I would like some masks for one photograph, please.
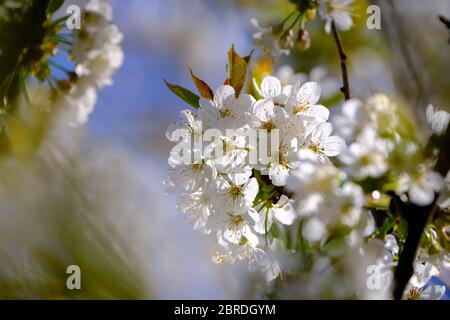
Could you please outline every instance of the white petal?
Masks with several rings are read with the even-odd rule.
[[[307,221],[303,228],[302,233],[303,237],[307,240],[311,242],[317,242],[321,240],[327,231],[325,226],[319,219],[313,218]]]
[[[266,76],[262,81],[261,85],[261,89],[262,95],[266,98],[273,98],[277,96],[281,93],[281,84],[279,80],[275,77],[271,76]]]
[[[282,208],[278,208],[274,209],[274,215],[277,220],[283,224],[287,225],[291,225],[294,221],[296,217],[296,216],[295,212],[291,203],[286,203]]]
[[[263,99],[265,100],[260,100],[256,102],[253,108],[253,112],[258,119],[263,122],[267,122],[268,121],[273,117],[274,113],[274,105],[272,100],[268,99]]]
[[[271,168],[269,172],[269,176],[272,182],[275,186],[284,186],[286,183],[287,179],[289,175],[289,169],[282,165],[276,165]]]
[[[307,82],[302,86],[297,94],[297,101],[300,102],[306,102],[312,105],[314,105],[318,102],[320,98],[321,90],[320,86],[318,84],[314,82]]]
[[[258,245],[259,241],[257,236],[253,233],[248,225],[247,224],[244,228],[243,232],[243,236],[247,239],[251,246],[255,247]]]
[[[413,183],[408,193],[411,202],[419,206],[426,206],[432,203],[433,200],[435,195],[433,190],[419,183]]]
[[[347,31],[348,30],[352,27],[353,23],[351,16],[348,12],[333,12],[332,15],[333,19],[335,22],[337,28],[343,31]]]
[[[325,120],[323,121],[327,121],[329,117],[330,114],[329,109],[321,105],[313,105],[311,109],[311,114],[318,117],[319,118]]]
[[[427,182],[434,191],[441,191],[443,187],[444,189],[445,184],[444,180],[440,174],[436,172],[432,171],[430,171],[426,176],[426,178],[425,178]]]
[[[245,200],[246,198],[247,203],[252,204],[254,200],[255,199],[259,189],[259,186],[257,181],[256,178],[251,178],[248,183],[243,192],[244,194]]]
[[[435,113],[434,110],[434,106],[431,104],[429,104],[426,109],[426,116],[427,122],[431,125],[433,121],[433,117]]]
[[[312,140],[314,141],[318,140],[322,140],[330,135],[332,131],[332,127],[331,123],[325,122],[321,122],[323,123],[319,123],[314,129],[312,133]]]
[[[227,105],[225,106],[231,105],[234,101],[235,95],[235,91],[233,87],[228,85],[221,85],[216,91],[214,95],[214,99],[216,103],[218,103],[222,105]]]
[[[244,112],[249,111],[254,103],[255,103],[255,101],[254,97],[250,95],[242,92],[236,100],[236,104],[239,109],[241,113]]]
[[[324,151],[325,155],[333,157],[334,156],[336,156],[342,152],[342,151],[345,147],[345,141],[341,138],[337,136],[331,136],[324,139]]]

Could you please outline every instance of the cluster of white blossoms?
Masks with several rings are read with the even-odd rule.
[[[303,27],[305,21],[311,21],[315,19],[317,15],[324,21],[325,32],[330,33],[332,28],[332,23],[334,23],[335,27],[342,31],[348,31],[353,26],[352,11],[351,5],[355,0],[307,0],[303,5],[308,8],[304,14],[291,14],[281,23],[274,26],[269,25],[265,26],[260,23],[256,18],[250,21],[257,30],[253,35],[254,43],[261,49],[262,53],[273,58],[277,58],[283,55],[289,55],[294,46],[299,43],[301,48],[308,49],[311,44],[308,31]],[[291,18],[296,16],[295,21],[285,29],[284,24],[289,22]],[[295,28],[298,22],[300,26],[296,36]]]
[[[339,84],[321,67],[313,68],[309,74],[296,74],[290,66],[284,66],[273,76],[267,76],[264,64],[290,52],[297,42],[302,42],[300,48],[305,49],[310,45],[305,22],[315,20],[316,12],[325,22],[325,31],[330,32],[333,26],[344,32],[352,27],[352,0],[306,0],[298,3],[297,9],[277,25],[265,27],[253,20],[258,30],[252,37],[265,56],[253,70],[247,70],[249,56],[243,59],[230,49],[226,83],[213,92],[205,82],[191,75],[201,97],[182,87],[166,83],[170,90],[197,110],[182,110],[179,121],[170,126],[166,133],[169,140],[178,143],[172,150],[169,159],[168,191],[178,194],[177,206],[198,231],[215,236],[218,244],[213,260],[218,263],[246,260],[250,266],[265,274],[267,282],[278,279],[273,289],[279,297],[305,298],[392,298],[393,272],[411,229],[411,222],[400,206],[419,210],[436,202],[438,222],[432,221],[426,225],[423,240],[418,246],[422,256],[415,261],[416,274],[405,289],[405,298],[441,298],[443,286],[426,286],[432,275],[440,275],[440,263],[444,260],[446,244],[441,244],[450,233],[448,217],[441,215],[449,212],[449,173],[445,180],[438,165],[441,137],[446,134],[450,115],[429,105],[425,114],[432,134],[425,135],[418,131],[414,120],[401,101],[377,92],[366,100],[348,99],[341,105],[334,107],[338,96],[347,89],[346,84],[338,91]],[[245,75],[256,77],[249,82]],[[424,268],[433,272],[419,272]]]
[[[174,148],[169,160],[171,168],[168,182],[169,190],[181,193],[178,199],[178,208],[185,213],[196,228],[208,233],[214,233],[226,252],[219,260],[225,257],[261,257],[266,255],[256,254],[258,247],[265,248],[267,244],[263,241],[274,223],[291,225],[299,215],[294,209],[293,200],[284,188],[288,179],[299,167],[303,161],[317,165],[331,165],[330,157],[338,156],[345,147],[344,139],[332,134],[332,125],[328,122],[329,110],[318,103],[321,91],[317,83],[312,82],[283,85],[277,77],[267,76],[262,81],[260,86],[256,85],[260,99],[256,99],[248,94],[242,93],[236,97],[235,89],[228,85],[221,86],[216,90],[212,99],[201,98],[199,111],[186,110],[181,112],[180,121],[171,126],[166,134],[172,142],[181,136],[173,136],[180,129],[184,128],[184,139],[188,139],[190,147],[182,151],[191,155],[197,155],[197,160],[186,163],[180,159],[179,148]],[[214,141],[211,145],[222,150],[219,155],[206,155],[205,132],[211,129],[219,129]],[[270,151],[262,156],[259,151],[256,161],[252,162],[250,155],[252,150],[262,151],[262,146],[270,143]],[[246,139],[249,131],[264,132],[256,140]],[[242,247],[246,248],[245,254],[241,254]],[[353,199],[354,193],[347,196]]]
[[[81,19],[81,29],[74,32],[74,41],[70,51],[70,57],[76,62],[75,71],[76,76],[67,93],[59,96],[55,104],[65,106],[71,116],[69,121],[74,126],[80,126],[86,122],[95,105],[97,98],[97,91],[103,87],[112,84],[112,77],[116,70],[122,65],[124,57],[120,44],[123,38],[123,36],[118,27],[111,22],[113,17],[112,7],[107,0],[89,0],[84,9]]]
[[[415,154],[419,149],[418,143],[406,138],[399,128],[401,121],[397,104],[382,94],[376,94],[364,102],[355,99],[344,102],[330,120],[330,111],[318,103],[322,91],[316,82],[282,82],[274,76],[266,76],[259,84],[253,80],[258,99],[246,93],[237,94],[231,85],[222,85],[208,98],[199,98],[199,109],[181,111],[179,120],[171,125],[166,134],[171,142],[180,142],[172,150],[169,160],[169,177],[166,182],[169,191],[178,194],[177,206],[187,217],[197,230],[217,236],[218,253],[212,259],[217,262],[245,260],[252,266],[265,273],[267,281],[273,280],[282,272],[290,272],[291,267],[278,259],[274,252],[286,246],[278,231],[301,224],[299,236],[323,254],[332,243],[340,243],[337,247],[357,253],[362,262],[366,258],[360,253],[371,249],[365,245],[365,238],[377,232],[369,201],[379,201],[385,190],[362,190],[367,181],[374,180],[386,185],[395,182],[392,190],[405,200],[421,206],[430,204],[434,199],[434,192],[441,192],[444,184],[442,177],[431,169],[427,162],[412,166],[412,171],[392,169],[397,149]],[[375,264],[391,278],[398,249],[396,238],[388,233],[384,244],[387,258],[380,254]],[[434,134],[443,134],[448,123],[441,123],[447,114],[441,110],[438,117],[430,106],[427,115]],[[447,203],[449,198],[444,194],[438,203]],[[259,133],[254,140],[250,138],[255,131]],[[333,135],[333,124],[337,129],[338,135]],[[380,293],[387,295],[387,286]]]
[[[410,201],[419,206],[425,206],[431,204],[434,199],[436,193],[440,192],[444,186],[444,181],[441,175],[433,170],[433,159],[416,163],[412,161],[410,166],[402,165],[397,172],[392,168],[399,164],[394,152],[401,152],[412,159],[422,151],[416,138],[412,139],[403,136],[400,127],[401,121],[399,117],[398,106],[383,94],[375,94],[364,103],[355,99],[347,101],[341,106],[340,111],[333,119],[333,123],[341,136],[345,138],[349,146],[339,157],[347,173],[353,178],[360,181],[390,177],[395,183],[394,191],[406,201]],[[433,106],[429,106],[427,110],[427,119],[433,132],[438,135],[444,134],[448,124],[448,113],[444,111],[434,112]]]

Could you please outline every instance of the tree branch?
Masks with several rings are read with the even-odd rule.
[[[338,32],[335,25],[334,21],[332,21],[331,26],[332,34],[338,51],[340,62],[342,77],[343,82],[343,86],[341,87],[341,91],[342,91],[345,97],[345,101],[350,99],[350,92],[346,62],[347,57],[343,50],[343,49]]]

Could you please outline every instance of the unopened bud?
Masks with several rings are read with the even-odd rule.
[[[298,33],[297,44],[298,48],[302,50],[306,50],[310,48],[311,43],[311,39],[310,38],[309,33],[306,29],[300,28],[299,32]]]
[[[315,10],[317,9],[309,9],[307,10],[306,11],[306,16],[309,21],[313,21],[315,19],[317,11]]]

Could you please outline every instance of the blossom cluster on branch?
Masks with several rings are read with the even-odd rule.
[[[449,265],[448,244],[448,180],[434,169],[441,148],[431,141],[439,141],[447,130],[450,115],[429,105],[425,114],[430,128],[419,131],[409,111],[401,100],[377,92],[366,100],[348,99],[335,108],[331,117],[329,107],[320,104],[321,89],[318,83],[297,77],[286,66],[276,74],[283,75],[281,80],[267,72],[261,76],[255,72],[267,57],[274,59],[293,48],[293,27],[300,22],[298,42],[305,39],[304,23],[314,18],[315,10],[319,10],[327,31],[332,27],[344,30],[351,28],[352,20],[346,8],[353,1],[291,1],[298,5],[298,9],[276,27],[261,27],[257,21],[253,21],[259,30],[253,37],[263,57],[255,61],[251,56],[241,57],[231,47],[228,57],[226,81],[214,91],[191,71],[191,75],[200,96],[180,86],[166,82],[169,89],[194,108],[182,111],[178,120],[169,127],[166,137],[179,144],[171,150],[169,176],[165,182],[169,192],[177,193],[177,208],[185,214],[196,230],[216,236],[218,247],[212,261],[220,262],[246,261],[252,269],[263,273],[267,282],[266,293],[269,297],[344,298],[392,298],[393,274],[408,235],[408,222],[398,207],[397,200],[423,208],[436,202],[439,210],[424,230],[415,265],[415,272],[404,292],[404,299],[438,299],[445,293],[444,285],[424,286],[430,278],[439,274],[442,267]],[[343,49],[334,29],[338,50]],[[283,27],[293,16],[294,20],[288,28]],[[348,93],[345,74],[343,93]]]

